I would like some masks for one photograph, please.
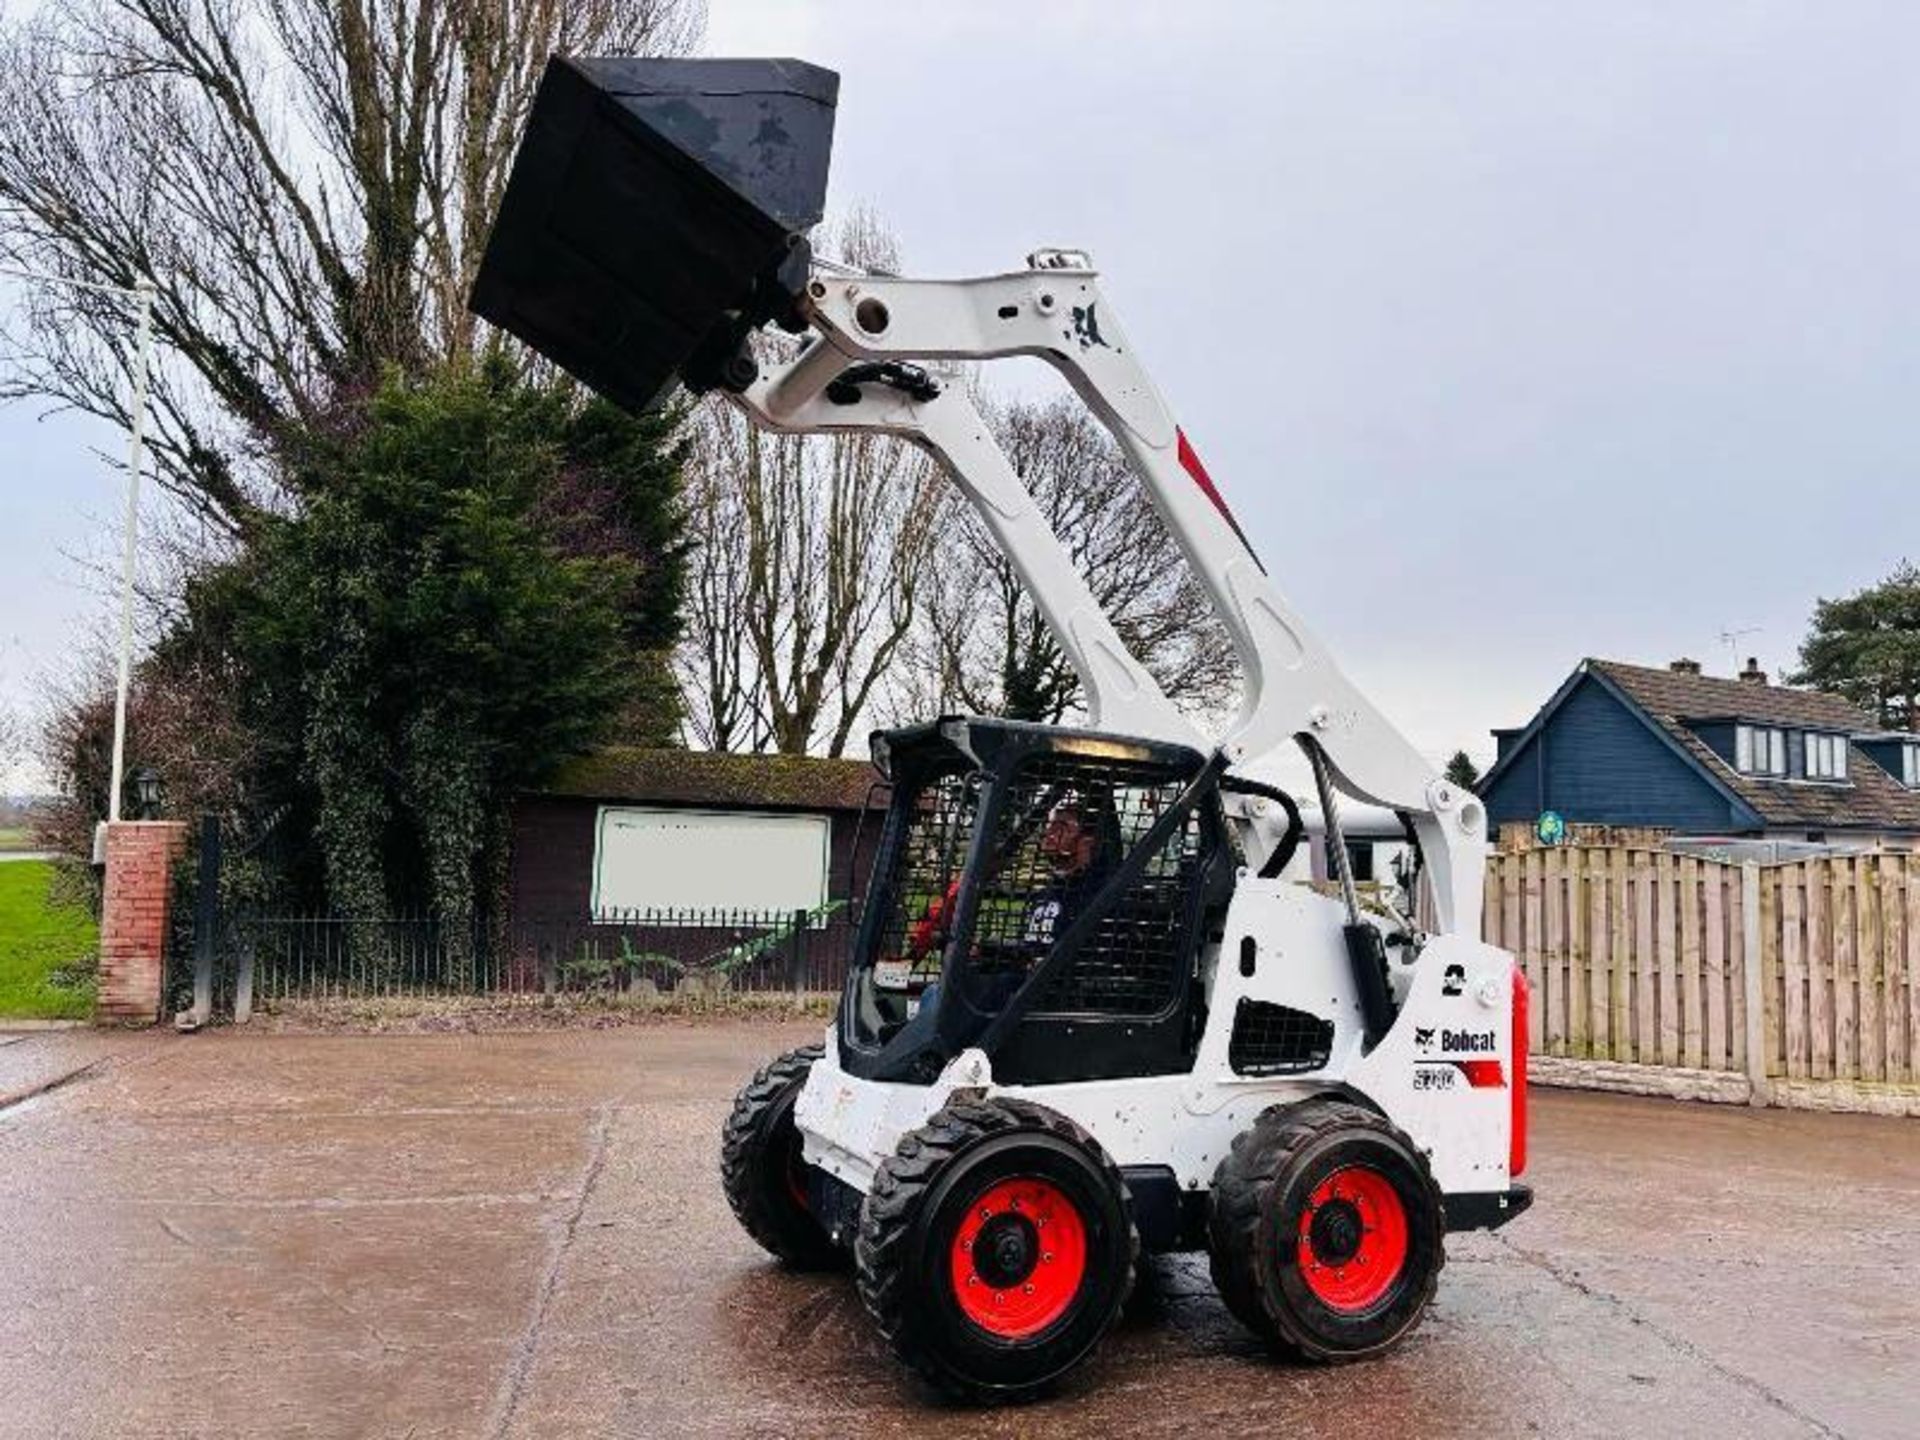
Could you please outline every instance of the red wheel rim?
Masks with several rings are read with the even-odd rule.
[[[1370,1310],[1389,1294],[1406,1269],[1409,1249],[1409,1229],[1406,1210],[1397,1190],[1382,1173],[1366,1165],[1337,1169],[1316,1187],[1300,1217],[1297,1238],[1297,1264],[1308,1288],[1326,1307],[1345,1314]]]
[[[1081,1213],[1067,1195],[1050,1181],[1024,1177],[997,1182],[974,1199],[960,1223],[950,1247],[950,1279],[960,1311],[975,1325],[1001,1339],[1024,1339],[1043,1332],[1066,1314],[1080,1290],[1087,1268],[1087,1232]]]
[[[800,1211],[809,1211],[807,1182],[803,1140],[795,1130],[787,1154],[787,1161],[784,1171],[784,1182],[786,1193]]]

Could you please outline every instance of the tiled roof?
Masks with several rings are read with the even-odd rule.
[[[862,808],[880,775],[867,760],[610,747],[567,764],[535,793],[578,798],[729,807],[819,810],[856,810]],[[884,792],[873,799],[876,805],[884,804]]]
[[[1841,697],[1789,687],[1698,675],[1592,659],[1586,667],[1616,684],[1719,782],[1750,806],[1768,825],[1818,828],[1920,829],[1920,792],[1909,790],[1855,745],[1849,747],[1848,785],[1769,780],[1741,774],[1700,740],[1684,722],[1728,718],[1775,726],[1860,734],[1878,729],[1869,717]]]
[[[1688,719],[1731,718],[1772,725],[1856,733],[1876,728],[1870,718],[1840,696],[1786,686],[1686,673],[1598,659],[1587,662],[1590,669],[1605,673],[1652,713]]]

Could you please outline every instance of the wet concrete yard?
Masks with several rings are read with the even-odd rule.
[[[972,1435],[1526,1435],[1905,1436],[1920,1433],[1920,1123],[1539,1092],[1534,1111],[1535,1211],[1497,1236],[1455,1237],[1434,1311],[1400,1352],[1374,1364],[1316,1372],[1267,1361],[1213,1297],[1203,1260],[1160,1261],[1100,1360],[1054,1401],[1014,1411],[943,1410],[891,1363],[844,1278],[784,1275],[737,1230],[717,1187],[717,1128],[736,1086],[761,1059],[812,1037],[818,1025],[667,1025],[474,1037],[0,1035],[0,1104],[88,1065],[76,1078],[0,1110],[0,1435]]]

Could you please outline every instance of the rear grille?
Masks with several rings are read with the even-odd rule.
[[[1260,1075],[1307,1072],[1324,1068],[1329,1058],[1334,1031],[1333,1022],[1294,1008],[1243,998],[1237,1004],[1229,1049],[1229,1066],[1237,1074]]]

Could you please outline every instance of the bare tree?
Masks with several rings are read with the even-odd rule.
[[[714,747],[842,754],[912,628],[940,509],[940,483],[930,457],[898,442],[866,436],[820,437],[764,435],[731,407],[715,405],[705,411],[689,468],[690,516],[698,547],[691,565],[688,633],[681,652],[681,673],[694,736]]]
[[[25,729],[18,716],[8,707],[0,704],[0,800],[5,798],[5,786],[13,777],[13,772],[23,764],[26,758]]]
[[[780,436],[761,433],[733,407],[712,402],[700,412],[688,467],[689,529],[696,547],[689,566],[687,627],[678,662],[691,736],[711,748],[842,754],[892,672],[915,623],[945,489],[930,456],[901,442],[870,436]],[[898,270],[898,245],[880,217],[858,208],[820,237],[822,250],[871,272]]]
[[[212,813],[232,817],[258,808],[248,790],[249,778],[256,773],[260,741],[233,710],[233,677],[220,673],[217,659],[189,645],[168,647],[138,662],[129,693],[127,774],[148,766],[157,770],[164,781],[166,813],[172,818]],[[114,648],[106,634],[97,632],[40,681],[41,726],[27,743],[56,792],[51,802],[37,812],[35,840],[46,848],[75,859],[90,853],[93,827],[108,811],[114,711]]]
[[[254,457],[348,386],[364,383],[383,365],[463,353],[480,342],[464,304],[532,95],[551,52],[673,53],[691,47],[705,22],[700,0],[58,0],[0,35],[0,261],[121,287],[152,280],[160,348],[153,449],[160,482],[218,530],[242,534],[252,514],[281,499]],[[32,292],[0,398],[38,395],[124,426],[131,345],[124,305],[112,297],[51,287]]]
[[[769,748],[770,734],[759,690],[759,672],[746,622],[749,556],[744,484],[730,465],[737,420],[708,408],[693,425],[685,475],[684,499],[690,534],[695,537],[688,559],[683,608],[684,631],[674,659],[689,739],[705,750],[757,752]]]
[[[990,409],[989,419],[1004,450],[1125,643],[1182,708],[1195,715],[1217,712],[1232,702],[1240,676],[1229,638],[1178,547],[1113,440],[1074,398],[1063,396],[1047,403],[1025,402]],[[923,714],[955,710],[1056,723],[1084,709],[1081,681],[1023,589],[1013,568],[971,508],[954,498],[941,518],[940,561],[930,574],[921,616],[891,698],[895,711]]]

